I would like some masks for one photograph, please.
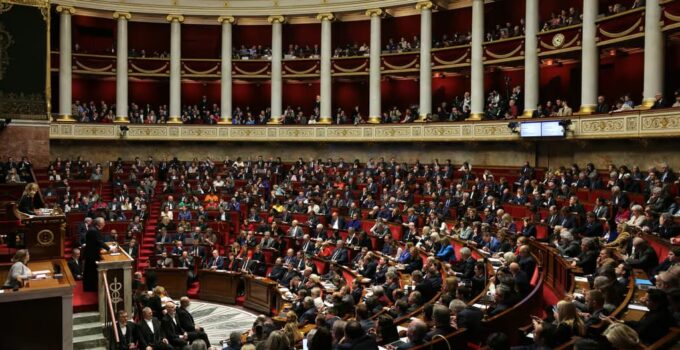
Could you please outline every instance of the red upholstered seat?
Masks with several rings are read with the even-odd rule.
[[[530,282],[531,286],[535,286],[538,281],[540,275],[538,266],[536,266]]]
[[[536,238],[539,240],[547,240],[548,238],[548,226],[544,225],[535,225],[537,234]]]

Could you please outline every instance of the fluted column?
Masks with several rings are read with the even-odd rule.
[[[582,56],[581,61],[581,106],[578,114],[592,114],[595,110],[597,104],[599,53],[596,43],[596,34],[597,28],[595,23],[598,11],[598,0],[583,0],[583,14],[582,35],[583,35],[581,51]]]
[[[59,109],[57,121],[66,122],[75,121],[72,115],[72,33],[71,16],[76,12],[75,8],[66,6],[57,6],[56,10],[60,13],[60,57],[59,80]]]
[[[181,123],[181,24],[184,20],[184,16],[180,15],[168,15],[167,18],[171,25],[170,66],[170,92],[169,115],[168,123],[176,124],[177,123]]]
[[[420,53],[419,104],[419,118],[415,121],[425,121],[427,117],[432,111],[432,77],[431,54],[432,33],[431,32],[432,25],[431,24],[433,3],[430,1],[423,1],[416,4],[416,9],[420,10],[421,15],[420,46]]]
[[[537,38],[539,22],[539,8],[538,6],[539,0],[526,0],[525,43],[524,56],[525,60],[524,83],[524,112],[522,117],[527,118],[531,118],[539,100],[539,75],[538,46],[538,42]],[[515,101],[518,103],[521,101]]]
[[[370,38],[369,77],[369,123],[380,123],[381,117],[381,21],[382,9],[371,9],[366,11],[366,15],[370,16],[371,26]]]
[[[232,40],[232,27],[235,20],[233,16],[221,16],[217,19],[222,25],[221,59],[221,112],[219,124],[232,124],[232,52],[233,41]]]
[[[320,115],[319,124],[332,124],[332,102],[331,85],[332,83],[331,68],[332,43],[331,38],[331,22],[334,17],[332,13],[325,13],[317,15],[317,17],[321,22],[321,41],[320,64]]]
[[[643,97],[642,107],[650,109],[656,100],[655,95],[658,93],[663,93],[664,81],[663,71],[664,67],[664,40],[662,35],[660,22],[661,18],[661,9],[659,5],[659,0],[647,0],[645,5],[644,66],[644,74]]]
[[[286,19],[282,16],[269,16],[268,21],[272,26],[272,46],[271,69],[271,116],[269,124],[281,124],[282,120],[282,36],[282,24]]]
[[[117,20],[117,41],[116,52],[117,56],[116,67],[116,112],[115,123],[129,123],[128,108],[128,21],[131,17],[131,13],[121,12],[114,12],[113,18]]]
[[[468,120],[481,120],[484,112],[484,67],[482,59],[483,51],[484,23],[484,0],[472,0],[472,22],[471,55],[471,112]]]

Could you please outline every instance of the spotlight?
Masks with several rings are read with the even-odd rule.
[[[0,120],[0,131],[4,130],[12,121],[12,119],[11,118],[7,118],[4,120]]]
[[[520,123],[518,122],[509,122],[507,126],[511,131],[513,133],[519,133],[520,131]]]
[[[122,138],[122,137],[126,136],[127,132],[129,131],[129,127],[125,125],[120,125],[122,126],[119,126],[120,137]]]
[[[569,130],[569,126],[572,125],[572,121],[569,119],[563,119],[558,122],[558,125],[562,126],[564,130],[565,135]]]

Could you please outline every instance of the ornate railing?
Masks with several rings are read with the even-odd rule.
[[[264,125],[247,126],[155,124],[151,125],[126,124],[129,129],[123,137],[117,124],[51,123],[50,128],[50,139],[59,140],[77,139],[155,141],[161,140],[194,141],[245,141],[260,142],[283,141],[299,141],[322,142],[326,141],[345,142],[363,141],[368,142],[412,141],[506,141],[519,140],[520,136],[508,127],[509,120],[501,121],[477,121],[442,123],[382,124],[340,125],[296,125],[286,126]],[[572,116],[566,139],[680,137],[680,108],[673,109],[639,111],[589,116]],[[518,119],[513,122],[545,120],[550,119]]]

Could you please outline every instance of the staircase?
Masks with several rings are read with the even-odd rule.
[[[141,246],[139,252],[138,264],[137,268],[142,271],[149,266],[149,257],[154,254],[155,236],[155,229],[159,220],[161,210],[160,206],[161,206],[160,196],[158,196],[152,200],[149,206],[149,217],[145,224],[143,235],[141,239]]]
[[[107,350],[108,340],[103,336],[102,324],[99,319],[101,315],[97,312],[85,312],[81,313],[73,313],[73,350],[82,350],[86,349],[91,350]]]

